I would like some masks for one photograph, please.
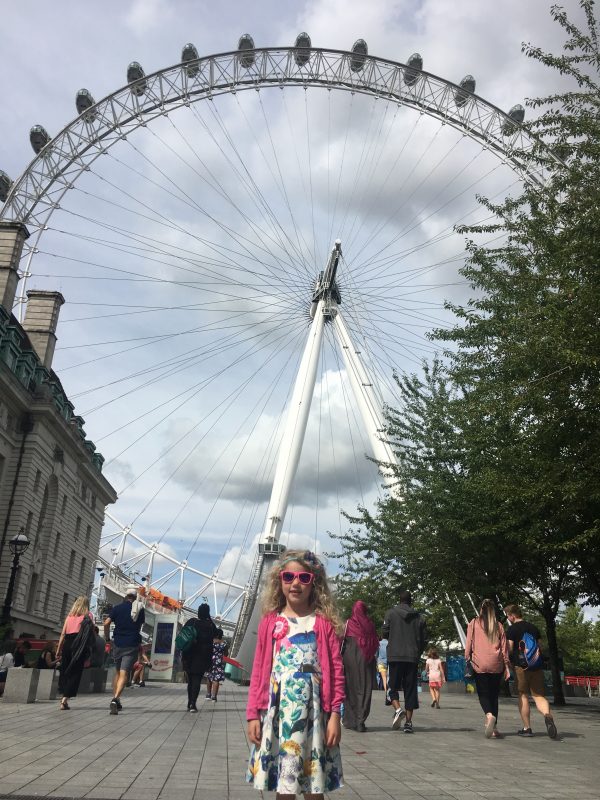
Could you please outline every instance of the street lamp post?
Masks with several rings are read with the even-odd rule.
[[[22,527],[18,534],[9,541],[9,546],[10,550],[13,555],[13,559],[10,576],[1,618],[0,623],[7,626],[5,636],[9,633],[8,628],[10,624],[12,602],[17,571],[21,555],[26,551],[30,543],[28,538],[24,532]]]

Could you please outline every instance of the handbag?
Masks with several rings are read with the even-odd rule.
[[[473,679],[475,675],[475,671],[472,664],[471,660],[467,659],[465,663],[464,675],[464,679],[467,680]]]
[[[175,645],[177,649],[184,653],[197,641],[197,630],[195,625],[185,625],[177,635],[175,639]]]

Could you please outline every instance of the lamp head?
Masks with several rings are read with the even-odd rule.
[[[30,545],[30,541],[24,532],[24,528],[21,528],[18,534],[9,541],[9,547],[12,554],[19,556],[25,552]]]

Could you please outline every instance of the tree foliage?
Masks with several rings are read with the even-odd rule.
[[[557,623],[557,638],[563,659],[565,675],[600,675],[600,621],[585,620],[583,611],[580,606],[574,604],[565,608],[559,615]]]
[[[425,596],[443,603],[446,592],[467,592],[526,604],[544,617],[555,682],[559,686],[556,619],[562,604],[574,602],[579,595],[597,603],[600,598],[600,327],[600,56],[594,2],[581,0],[585,29],[579,29],[558,6],[551,13],[567,34],[563,53],[557,56],[525,44],[523,52],[570,80],[570,90],[528,102],[540,114],[529,126],[539,142],[529,161],[529,175],[545,171],[547,181],[526,180],[521,195],[498,204],[482,199],[494,223],[465,228],[468,258],[462,272],[471,287],[472,298],[466,305],[448,304],[458,320],[452,328],[433,332],[433,339],[447,344],[446,360],[424,365],[422,376],[396,376],[402,400],[398,408],[389,410],[388,436],[397,456],[397,491],[380,503],[374,515],[360,508],[342,542],[347,574],[352,575],[352,558],[358,554],[373,563],[385,575],[398,574]],[[482,242],[492,232],[496,245]]]

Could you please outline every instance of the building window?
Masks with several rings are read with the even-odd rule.
[[[61,512],[61,516],[65,516],[67,507],[67,496],[68,495],[64,494],[62,499]]]
[[[60,618],[63,619],[66,617],[67,610],[68,606],[69,597],[67,593],[65,593],[62,600]]]
[[[46,614],[48,609],[49,602],[52,590],[52,581],[48,581],[47,583],[45,596],[43,608],[43,613]]]
[[[25,528],[25,533],[29,539],[30,537],[31,539],[31,529],[33,517],[33,512],[29,511],[27,517]]]
[[[33,611],[35,606],[35,602],[37,589],[38,575],[37,573],[32,573],[29,583],[29,587],[26,605],[26,611],[29,613]]]
[[[86,570],[86,559],[82,558],[79,575],[79,582],[81,583],[83,582]]]
[[[76,521],[75,532],[74,536],[76,541],[79,539],[81,528],[81,521],[82,523],[81,517],[77,516]]]
[[[60,546],[60,532],[56,532],[56,534],[54,542],[54,547],[53,556],[55,559],[58,555]]]
[[[37,493],[39,486],[41,478],[41,474],[40,470],[37,470],[36,473],[34,483],[34,493]]]
[[[88,524],[86,528],[85,543],[85,547],[89,547],[90,542],[91,538],[91,525]]]
[[[83,481],[81,483],[81,498],[84,502],[86,501],[87,493],[87,488]]]
[[[69,563],[68,573],[69,577],[71,577],[73,573],[75,562],[76,555],[76,551],[71,549],[71,553]]]
[[[96,506],[96,497],[93,493],[91,496],[91,509],[94,510],[95,510]]]

